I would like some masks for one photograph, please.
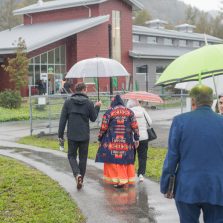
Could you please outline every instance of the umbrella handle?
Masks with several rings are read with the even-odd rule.
[[[99,90],[99,77],[97,77],[98,87],[98,101],[100,101]]]

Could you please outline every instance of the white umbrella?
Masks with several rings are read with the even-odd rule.
[[[213,77],[215,78],[211,77],[204,79],[201,80],[202,84],[206,85],[213,89],[213,92],[216,94],[223,92],[223,76],[217,76]],[[175,86],[175,88],[179,89],[188,90],[188,91],[192,89],[195,85],[199,84],[199,81],[191,81],[187,82],[177,83]],[[216,88],[215,90],[215,86],[216,84]]]
[[[82,60],[73,65],[66,75],[66,78],[77,78],[94,77],[98,77],[96,78],[103,77],[126,76],[129,76],[129,74],[122,64],[117,61],[113,59],[98,57],[94,57],[96,58],[93,58]],[[99,97],[99,79],[98,81],[98,99]]]

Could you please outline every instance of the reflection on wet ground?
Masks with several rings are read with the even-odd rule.
[[[139,222],[143,222],[155,223],[155,212],[153,208],[149,207],[147,191],[143,185],[141,185],[137,188],[134,186],[129,187],[120,189],[113,188],[113,187],[108,185],[104,185],[104,191],[106,199],[110,202],[107,208],[111,211],[111,212],[120,216],[124,222],[130,222],[134,223]]]
[[[106,184],[102,180],[102,170],[95,167],[96,166],[88,165],[86,177],[85,182],[86,186],[80,192],[74,195],[80,200],[80,206],[84,207],[88,213],[96,208],[95,218],[97,218],[98,212],[105,212],[105,216],[106,215],[110,217],[107,219],[114,219],[112,220],[106,220],[107,223],[112,222],[116,222],[147,223],[156,223],[155,217],[156,217],[155,209],[149,205],[148,198],[147,190],[144,184],[137,184],[136,186],[132,186],[118,189]],[[10,150],[10,153],[18,154],[23,156],[36,162],[47,165],[54,169],[57,173],[62,175],[66,174],[73,178],[69,164],[65,156],[62,157],[58,155],[43,151],[37,151],[17,148],[13,149],[8,148],[7,150]],[[105,222],[99,217],[97,222]],[[94,222],[89,219],[88,222]]]

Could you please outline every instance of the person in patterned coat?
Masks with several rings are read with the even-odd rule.
[[[100,143],[98,151],[96,157],[96,162],[104,162],[104,169],[103,178],[106,183],[114,185],[116,187],[123,187],[124,185],[133,184],[135,183],[135,174],[134,161],[135,151],[139,144],[139,131],[137,122],[134,113],[129,109],[125,107],[124,103],[121,98],[120,95],[116,95],[113,100],[110,107],[103,116],[100,130],[99,134],[98,139]]]

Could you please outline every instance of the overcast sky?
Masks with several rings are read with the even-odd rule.
[[[221,0],[179,0],[185,2],[187,4],[191,4],[191,5],[196,7],[200,9],[201,10],[207,11],[212,10],[219,10],[220,6],[220,4]]]

